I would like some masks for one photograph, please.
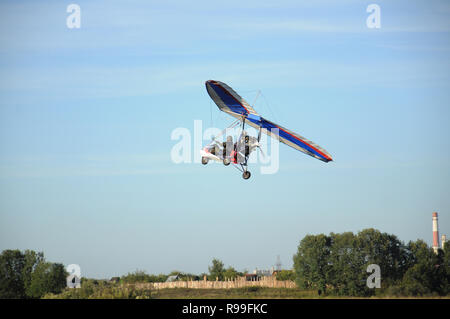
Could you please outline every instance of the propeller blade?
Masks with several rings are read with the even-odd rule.
[[[266,159],[266,156],[261,147],[258,147],[264,160]]]
[[[263,151],[260,144],[258,143],[260,142],[256,143],[256,147],[259,149],[264,160],[266,159],[265,153]]]

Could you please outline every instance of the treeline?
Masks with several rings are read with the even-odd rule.
[[[198,275],[190,273],[186,273],[179,271],[173,271],[167,275],[165,274],[153,275],[155,274],[149,274],[142,270],[137,270],[124,276],[120,277],[119,281],[122,283],[144,283],[165,282],[170,277],[177,278],[174,280],[183,281],[188,281],[192,280],[194,281],[203,280],[206,275],[207,280],[214,281],[217,279],[221,281],[224,280],[232,280],[240,276],[244,276],[244,273],[237,270],[230,266],[226,268],[224,264],[221,260],[214,258],[211,265],[208,268],[210,274],[202,273]]]
[[[294,270],[279,270],[276,275],[277,280],[295,280],[299,288],[308,291],[315,290],[319,295],[354,296],[447,296],[450,292],[450,244],[446,245],[436,253],[422,240],[412,241],[406,244],[399,240],[396,236],[373,229],[366,229],[356,234],[349,232],[338,234],[332,233],[328,235],[307,235],[302,239],[294,256]],[[66,279],[68,274],[62,264],[47,262],[43,254],[28,250],[22,252],[18,250],[4,250],[0,256],[0,298],[146,298],[151,296],[151,291],[138,292],[127,284],[151,282],[165,282],[171,275],[173,280],[202,280],[206,276],[207,280],[232,280],[245,274],[230,266],[226,267],[221,260],[214,258],[208,269],[209,273],[203,273],[198,275],[176,271],[166,274],[153,275],[141,270],[110,280],[100,280],[81,278],[81,289],[66,288]],[[370,264],[378,265],[380,270],[381,288],[368,288],[368,277],[373,275],[366,270]]]
[[[4,250],[0,255],[0,298],[40,298],[48,293],[58,294],[66,287],[66,281],[67,273],[64,266],[59,263],[46,262],[43,252],[37,253],[31,250],[27,250],[23,252],[19,250]]]
[[[128,274],[121,277],[120,278],[120,282],[123,283],[148,283],[161,282],[165,282],[169,276],[170,275],[161,274],[157,275],[149,274],[142,270],[136,270],[136,271],[132,273],[128,273]]]
[[[133,285],[126,284],[165,282],[169,277],[173,276],[173,280],[181,281],[196,280],[203,280],[205,276],[209,280],[213,281],[217,280],[232,280],[239,276],[243,276],[245,272],[238,272],[232,266],[225,267],[224,263],[218,259],[213,259],[211,265],[208,267],[209,273],[202,273],[199,275],[177,271],[175,270],[168,274],[158,274],[160,275],[149,274],[142,270],[137,270],[121,277],[114,277],[109,280],[100,280],[84,278],[81,279],[81,288],[77,289],[65,289],[61,294],[49,293],[42,298],[54,299],[52,298],[73,299],[77,299],[102,298],[107,299],[111,298],[118,299],[142,299],[153,298],[158,293],[149,288],[138,289]],[[283,272],[282,276],[289,276],[288,272]]]
[[[395,235],[384,233],[374,229],[367,229],[355,234],[348,232],[337,234],[332,233],[328,236],[323,234],[317,235],[308,235],[301,240],[297,253],[294,257],[294,267],[296,275],[296,282],[299,287],[305,289],[316,289],[321,294],[352,296],[392,295],[407,296],[446,295],[450,293],[450,245],[445,245],[444,250],[439,249],[437,255],[423,240],[411,241],[407,244],[402,243]],[[380,266],[381,280],[381,289],[367,287],[368,273],[366,269],[371,263]]]
[[[225,267],[225,265],[221,260],[214,258],[211,264],[208,268],[209,273],[202,273],[198,275],[190,273],[186,273],[178,271],[173,271],[167,275],[165,274],[153,275],[155,274],[149,274],[142,270],[137,270],[124,276],[117,278],[120,283],[145,283],[166,282],[169,277],[175,277],[177,281],[193,281],[204,280],[205,276],[207,281],[216,281],[233,280],[246,274],[246,270],[242,271],[238,271],[232,266]],[[295,281],[295,272],[292,270],[282,270],[276,272],[276,279],[282,281],[288,280]]]

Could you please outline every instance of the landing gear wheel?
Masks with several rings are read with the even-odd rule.
[[[206,165],[208,163],[209,159],[204,157],[202,157],[201,161],[203,165]]]
[[[223,163],[226,167],[227,166],[231,163],[230,159],[226,158],[223,159]]]
[[[251,175],[252,174],[248,171],[244,171],[242,175],[245,180],[249,179]]]

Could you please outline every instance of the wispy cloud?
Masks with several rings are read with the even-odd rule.
[[[365,10],[366,5],[360,1],[348,1],[336,3],[335,1],[287,2],[248,2],[237,1],[224,4],[207,2],[202,3],[164,2],[153,3],[131,2],[126,3],[111,1],[106,6],[103,2],[93,1],[81,1],[82,13],[82,28],[78,30],[69,30],[65,25],[66,12],[64,3],[56,2],[34,3],[9,2],[1,4],[0,34],[1,52],[22,51],[20,52],[52,50],[118,48],[135,47],[157,49],[162,47],[181,49],[195,42],[199,46],[205,41],[225,41],[235,39],[245,39],[300,35],[305,34],[366,33],[375,31],[367,28],[365,22],[368,14]],[[410,10],[407,1],[394,6],[387,2],[382,2],[382,28],[376,31],[380,33],[397,33],[450,32],[450,24],[448,18],[448,5],[441,2],[434,2],[424,8],[419,7],[418,12]],[[403,3],[405,9],[401,11]]]
[[[369,85],[385,87],[440,86],[448,84],[449,78],[448,73],[449,65],[442,65],[438,68],[431,65],[417,65],[413,69],[410,62],[376,62],[370,63],[332,62],[311,60],[269,61],[250,61],[209,63],[195,63],[164,66],[128,67],[70,67],[62,69],[49,69],[43,74],[41,69],[19,69],[9,72],[3,71],[0,80],[0,92],[20,92],[26,90],[49,91],[51,98],[145,96],[155,94],[165,94],[202,86],[205,80],[212,78],[220,79],[224,81],[233,81],[235,85],[248,86],[251,82],[254,89],[264,85],[295,87],[328,87],[365,86]],[[48,93],[45,98],[50,98]]]
[[[4,158],[0,159],[0,178],[51,178],[60,177],[115,176],[151,175],[172,174],[178,174],[184,170],[178,170],[176,165],[171,164],[169,153],[153,153],[151,154],[131,154],[91,155],[71,156],[70,158],[66,156],[52,156]]]

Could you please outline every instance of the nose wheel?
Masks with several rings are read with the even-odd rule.
[[[249,179],[251,175],[252,174],[248,171],[244,171],[242,175],[245,180]]]

